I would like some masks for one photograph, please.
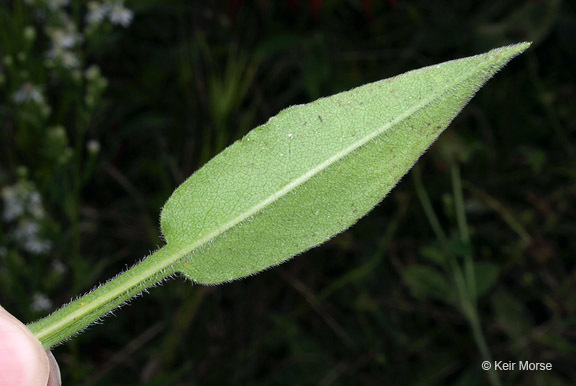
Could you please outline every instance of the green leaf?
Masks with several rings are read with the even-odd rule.
[[[179,256],[186,256],[174,266],[194,282],[215,284],[241,278],[281,263],[293,256],[321,243],[348,228],[373,208],[396,184],[484,83],[512,58],[530,46],[528,42],[492,50],[488,53],[424,68],[364,86],[307,104],[288,108],[223,151],[181,185],[168,200],[161,214],[161,228],[168,245]]]
[[[485,294],[492,288],[496,281],[499,273],[499,267],[495,264],[487,262],[475,262],[474,265],[475,278],[476,286],[476,295],[478,298]]]
[[[409,266],[402,271],[403,280],[407,283],[414,296],[421,298],[429,298],[447,301],[453,291],[448,280],[443,277],[441,273],[434,269],[425,265],[419,265],[416,264]]]
[[[495,319],[499,327],[507,333],[511,337],[517,339],[525,338],[526,334],[533,329],[533,322],[529,313],[524,304],[511,293],[501,289],[492,296],[492,306],[494,310]]]
[[[374,207],[393,187],[482,85],[512,58],[530,46],[529,42],[492,50],[485,54],[428,67],[368,85],[305,105],[288,108],[223,151],[181,185],[166,203],[161,216],[161,227],[167,244],[133,267],[28,327],[42,343],[46,349],[69,338],[131,298],[178,271],[197,283],[215,284],[244,277],[281,263],[345,230]]]

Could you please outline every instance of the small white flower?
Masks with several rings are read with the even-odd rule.
[[[40,293],[34,293],[33,298],[31,306],[32,311],[39,312],[43,311],[47,311],[51,309],[53,304],[51,300],[45,295]]]
[[[4,209],[2,215],[3,220],[7,222],[18,220],[14,225],[14,229],[9,233],[9,237],[13,240],[23,249],[31,253],[40,254],[48,252],[53,244],[49,240],[45,240],[40,237],[41,224],[38,221],[44,218],[44,210],[40,194],[36,191],[31,183],[22,181],[12,186],[4,187],[1,192]]]
[[[40,225],[36,222],[28,219],[24,219],[19,221],[14,231],[11,232],[10,237],[14,240],[26,251],[35,254],[42,254],[48,252],[53,244],[48,240],[44,240],[39,237]]]
[[[42,204],[41,197],[39,193],[33,190],[28,198],[28,202],[27,209],[30,214],[35,218],[38,219],[42,219],[44,216],[44,210]]]
[[[63,48],[72,48],[79,40],[78,36],[69,33],[67,34],[63,34],[58,37],[59,41],[58,40],[57,45]]]
[[[12,186],[6,187],[3,188],[1,193],[4,203],[3,219],[7,222],[12,221],[24,215],[29,206],[30,194],[30,189],[22,183],[19,183]]]
[[[7,222],[13,221],[28,212],[34,219],[39,220],[44,217],[44,211],[40,194],[32,187],[23,183],[17,183],[17,184],[3,188],[0,194],[2,196],[4,209],[2,217]]]
[[[99,67],[95,65],[91,65],[85,70],[84,74],[87,80],[95,80],[101,77],[101,75]]]
[[[24,203],[19,195],[15,186],[10,186],[8,187],[4,187],[1,192],[1,195],[3,199],[3,206],[4,208],[2,216],[4,221],[8,222],[13,220],[17,218],[23,214],[24,210]]]
[[[69,51],[65,51],[67,52],[63,52],[60,56],[59,59],[63,67],[71,69],[76,68],[79,66],[79,61],[77,56],[71,52]]]
[[[33,238],[36,238],[40,228],[38,223],[28,220],[20,220],[15,230],[13,231],[12,236],[15,240],[23,242]]]
[[[39,87],[29,82],[25,82],[13,95],[12,98],[15,103],[22,104],[27,103],[32,101],[38,103],[43,103],[44,98]]]
[[[128,27],[133,19],[133,12],[129,9],[124,6],[123,1],[117,1],[112,4],[110,11],[109,18],[111,23],[116,25],[120,25],[124,27]]]
[[[40,194],[36,191],[32,191],[30,194],[29,199],[29,203],[30,207],[35,206],[41,205],[41,198]]]
[[[52,263],[52,268],[54,271],[56,273],[60,275],[65,273],[67,270],[67,268],[63,262],[59,260],[54,260]]]
[[[76,31],[76,27],[70,19],[66,18],[64,21],[64,26],[60,28],[48,28],[47,33],[51,41],[51,47],[46,54],[50,64],[59,64],[66,68],[72,69],[79,66],[79,61],[75,54],[72,51],[77,45],[83,41],[83,36]]]
[[[78,43],[82,41],[82,36],[74,31],[74,26],[68,26],[71,27],[66,29],[60,28],[52,28],[47,31],[52,43],[53,47],[57,47],[63,49],[69,49],[74,47]]]
[[[106,17],[110,11],[110,5],[106,4],[102,4],[96,1],[92,1],[87,4],[88,9],[88,13],[86,16],[86,20],[88,24],[98,24],[102,22]]]
[[[52,10],[56,10],[65,6],[69,4],[69,0],[46,0],[45,2],[48,7]]]
[[[75,54],[67,50],[58,47],[54,47],[47,52],[47,56],[49,64],[59,64],[66,68],[71,69],[77,68],[79,65],[79,61]]]
[[[42,254],[47,252],[51,249],[52,243],[47,240],[42,240],[37,237],[33,237],[28,239],[23,242],[22,247],[25,250],[33,254]]]
[[[93,154],[97,154],[100,150],[101,147],[99,142],[96,140],[89,140],[87,143],[87,149],[89,153]]]

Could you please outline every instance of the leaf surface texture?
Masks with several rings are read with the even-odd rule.
[[[178,250],[183,258],[175,263],[175,268],[197,283],[216,284],[247,276],[283,262],[291,257],[323,242],[348,228],[378,204],[448,125],[480,87],[512,58],[528,48],[529,42],[495,49],[484,54],[427,67],[363,86],[306,104],[287,108],[227,148],[190,177],[171,196],[162,211],[161,228],[169,247]]]

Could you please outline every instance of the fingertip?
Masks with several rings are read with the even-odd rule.
[[[49,374],[49,378],[47,386],[61,386],[61,378],[59,366],[55,358],[52,353],[48,350],[46,350],[46,353],[48,357],[48,360],[50,369]]]
[[[35,386],[42,386],[47,384],[49,375],[50,367],[48,357],[39,341],[24,324],[6,311],[0,306],[0,385]]]

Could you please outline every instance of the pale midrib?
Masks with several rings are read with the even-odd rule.
[[[240,215],[224,224],[214,231],[187,247],[176,251],[157,265],[143,271],[141,275],[135,275],[123,285],[111,289],[91,302],[51,324],[45,329],[40,330],[35,334],[39,339],[65,327],[73,321],[78,321],[87,315],[94,314],[106,304],[118,298],[132,290],[139,285],[165,270],[169,271],[166,276],[174,271],[166,269],[175,264],[184,256],[189,254],[228,231],[308,181],[313,177],[345,157],[357,149],[368,143],[392,127],[398,124],[437,100],[468,78],[476,74],[485,67],[481,69],[477,68],[463,76],[457,78],[440,92],[429,98],[425,99],[416,106],[385,125],[334,155],[285,186]],[[156,252],[160,252],[166,246]],[[137,269],[138,265],[131,269]]]
[[[265,208],[298,187],[302,185],[321,172],[353,152],[371,141],[392,127],[398,124],[428,106],[432,103],[437,100],[470,77],[483,70],[476,67],[476,70],[459,77],[447,87],[444,87],[443,91],[429,98],[425,99],[419,104],[385,125],[351,145],[336,154],[288,184],[279,190],[250,208],[240,215],[224,224],[220,227],[199,240],[188,247],[178,251],[178,256],[186,256],[204,245],[228,231]],[[177,262],[178,258],[173,258],[170,263],[162,266],[166,267]],[[474,56],[466,59],[472,59]]]

